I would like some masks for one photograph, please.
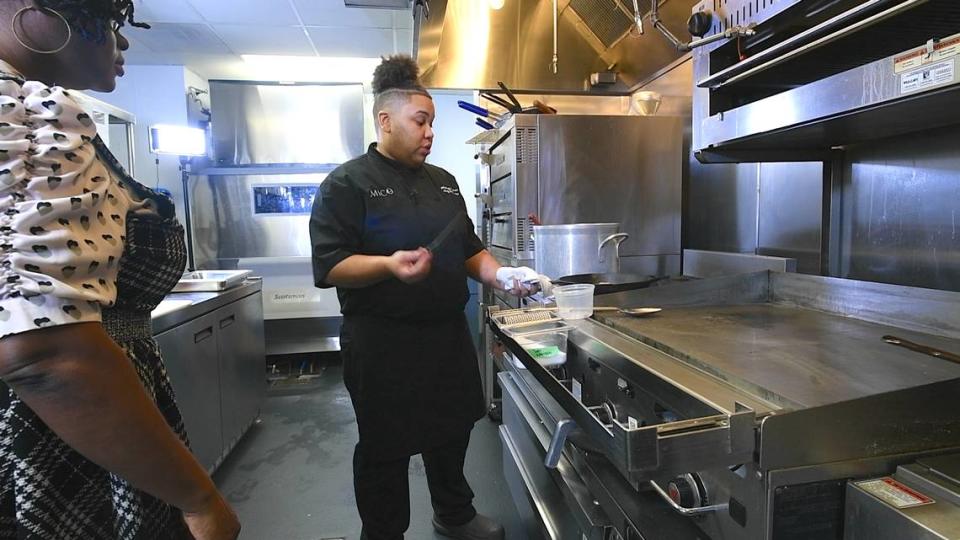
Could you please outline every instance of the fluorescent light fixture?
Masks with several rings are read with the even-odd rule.
[[[345,6],[349,8],[359,7],[363,8],[400,9],[410,9],[410,0],[344,0]]]
[[[323,57],[267,55],[241,55],[244,63],[248,65],[254,79],[262,81],[329,83],[368,83],[372,81],[374,69],[381,63],[381,58],[351,57]]]
[[[169,125],[155,125],[150,127],[149,132],[150,152],[158,154],[168,154],[184,156],[201,156],[207,154],[206,135],[204,129],[183,126]]]

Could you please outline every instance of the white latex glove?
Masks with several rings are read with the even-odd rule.
[[[543,298],[549,298],[553,296],[552,290],[553,286],[552,282],[547,276],[543,275],[539,275],[539,284],[541,293]]]
[[[540,275],[532,269],[527,267],[500,267],[496,273],[496,278],[499,285],[505,290],[517,296],[527,296],[536,292],[540,286]]]

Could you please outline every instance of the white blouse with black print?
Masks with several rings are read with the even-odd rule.
[[[50,326],[101,320],[101,307],[113,306],[117,296],[116,279],[119,260],[123,254],[127,213],[156,213],[155,207],[138,199],[113,175],[97,156],[93,142],[97,129],[91,118],[65,89],[33,81],[24,81],[12,67],[0,61],[0,337]]]

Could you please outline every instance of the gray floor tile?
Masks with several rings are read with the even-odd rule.
[[[318,540],[328,538],[359,539],[360,525],[352,488],[352,452],[357,439],[355,419],[349,397],[342,383],[340,364],[327,365],[315,390],[298,395],[268,397],[264,404],[260,423],[255,424],[215,475],[215,480],[236,510],[243,524],[242,540]],[[484,418],[475,425],[464,471],[476,495],[475,505],[479,511],[500,521],[506,527],[508,540],[524,540],[518,516],[502,476],[501,451],[496,425]],[[430,524],[432,513],[422,460],[415,456],[410,466],[411,524],[406,536],[407,540],[429,540],[442,538],[434,533]]]

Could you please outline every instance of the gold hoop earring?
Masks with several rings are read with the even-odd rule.
[[[12,18],[12,31],[15,38],[20,45],[26,49],[35,53],[42,54],[55,54],[66,48],[72,38],[72,30],[69,23],[64,16],[55,10],[49,8],[29,6],[25,6],[17,11]],[[61,20],[67,29],[67,37],[64,43],[58,48],[51,50],[41,50],[26,44],[17,29],[18,24],[24,13],[32,10],[41,11],[55,16]]]

